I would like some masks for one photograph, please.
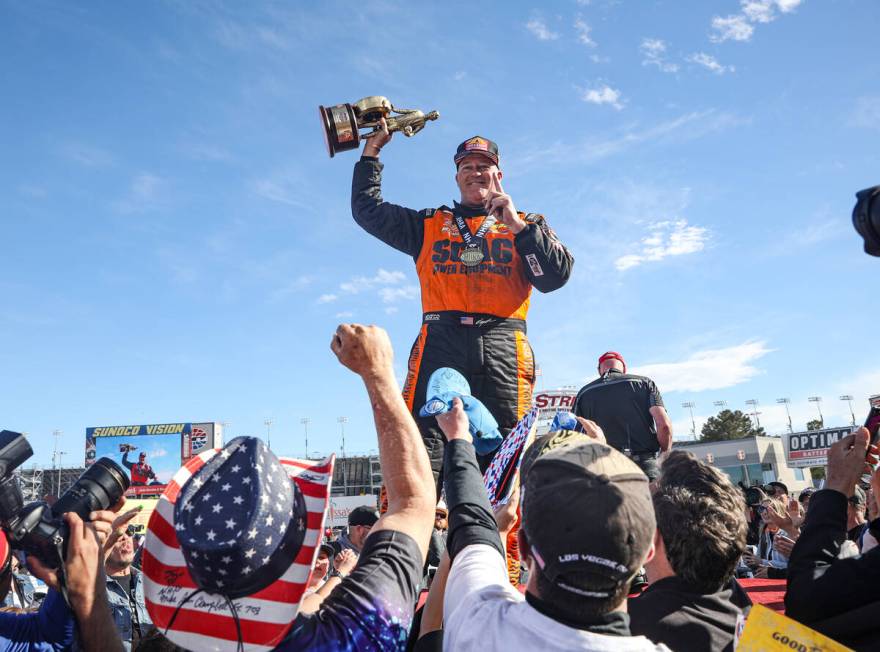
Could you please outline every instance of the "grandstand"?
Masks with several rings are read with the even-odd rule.
[[[378,495],[382,484],[382,474],[378,455],[366,455],[368,456],[337,457],[332,486],[332,496],[353,496],[369,494]]]

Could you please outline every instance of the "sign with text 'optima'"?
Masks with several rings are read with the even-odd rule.
[[[835,443],[852,432],[852,427],[842,427],[792,433],[784,437],[786,460],[789,467],[813,467],[826,465],[828,449]]]

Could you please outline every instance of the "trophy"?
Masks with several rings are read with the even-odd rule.
[[[328,107],[318,106],[329,156],[333,157],[336,153],[358,148],[362,138],[370,138],[378,132],[381,118],[385,118],[389,133],[399,131],[408,137],[422,130],[427,122],[439,119],[439,114],[436,110],[426,114],[421,110],[395,108],[387,98],[382,96],[370,96],[353,103],[345,103]],[[361,134],[360,129],[373,129],[369,133]]]

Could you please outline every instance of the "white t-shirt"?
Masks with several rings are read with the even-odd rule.
[[[543,615],[526,602],[524,596],[509,583],[505,561],[493,547],[483,544],[466,546],[455,558],[448,579],[444,599],[444,649],[457,651],[468,650],[513,652],[518,650],[531,651],[567,651],[577,650],[603,652],[637,651],[670,652],[665,645],[656,645],[643,636],[626,637],[598,634],[570,627]]]

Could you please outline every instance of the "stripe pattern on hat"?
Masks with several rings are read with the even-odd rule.
[[[324,517],[328,503],[335,455],[321,461],[315,461],[278,458],[288,475],[295,480],[305,499],[307,511],[307,529],[303,543],[292,565],[280,578],[264,589],[249,596],[233,600],[239,619],[245,652],[267,652],[275,647],[290,629],[310,575],[320,542]],[[150,519],[143,554],[146,605],[155,626],[164,633],[179,603],[198,588],[190,576],[175,532],[174,505],[182,487],[192,475],[221,450],[213,449],[201,453],[187,462],[175,475],[167,487]],[[203,592],[196,595],[180,609],[166,636],[175,643],[188,649],[221,652],[235,650],[239,644],[237,628],[224,596]]]

